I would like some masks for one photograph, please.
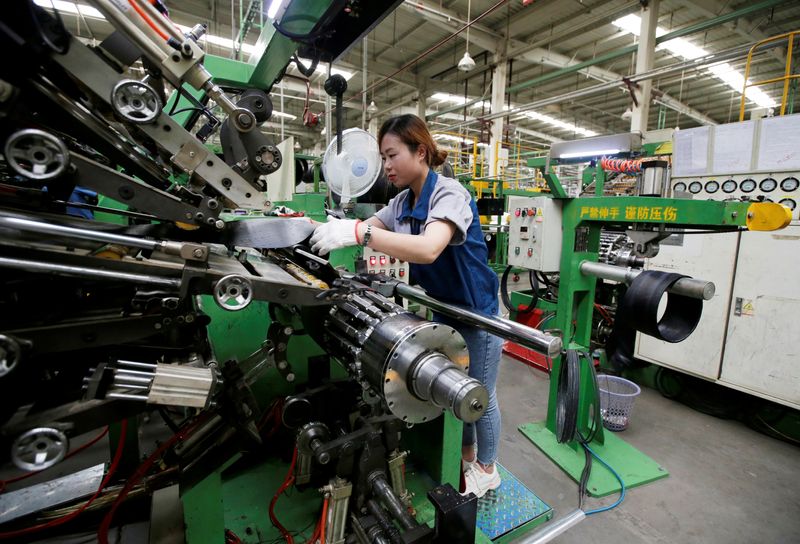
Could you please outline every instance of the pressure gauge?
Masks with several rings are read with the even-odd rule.
[[[788,192],[797,190],[800,185],[800,181],[794,177],[786,177],[781,183],[781,189]]]
[[[745,193],[749,193],[755,190],[757,186],[756,182],[752,179],[744,179],[740,184],[740,190]]]
[[[720,186],[718,182],[714,180],[710,180],[712,181],[707,182],[705,186],[705,189],[707,193],[711,194],[715,193],[719,190]]]
[[[702,184],[698,181],[693,181],[689,186],[689,190],[692,194],[696,194],[700,192],[703,188]]]
[[[788,198],[786,198],[779,201],[779,204],[781,204],[787,207],[791,210],[794,211],[796,207],[796,201],[792,199]]]
[[[770,192],[776,189],[778,185],[776,180],[772,178],[764,178],[759,185],[759,188],[764,192]]]
[[[686,184],[683,182],[677,182],[673,187],[673,191],[676,192],[686,192],[687,188]]]
[[[727,193],[731,193],[735,191],[737,187],[737,183],[734,179],[730,179],[723,182],[722,187],[723,192]]]

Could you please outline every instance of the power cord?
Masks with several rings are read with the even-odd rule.
[[[524,308],[513,308],[508,291],[508,278],[513,266],[508,265],[505,269],[501,278],[501,298],[504,305],[509,311],[516,311],[521,314],[526,314],[532,312],[536,307],[539,300],[539,284],[536,276],[533,270],[529,270],[529,276],[533,293],[533,297],[530,303]]]
[[[579,482],[579,508],[583,510],[583,503],[592,469],[592,462],[594,458],[612,473],[620,483],[621,489],[620,496],[616,502],[609,506],[587,511],[585,515],[591,515],[610,510],[621,504],[624,499],[626,490],[624,482],[619,474],[593,451],[589,445],[594,440],[602,425],[602,414],[599,401],[599,389],[596,372],[591,358],[588,353],[570,349],[565,351],[558,377],[556,411],[556,438],[559,443],[578,441],[584,449],[585,461]],[[585,435],[579,428],[578,415],[580,396],[580,382],[581,358],[589,365],[593,396],[596,400],[593,404],[592,417]]]

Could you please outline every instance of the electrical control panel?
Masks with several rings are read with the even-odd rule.
[[[508,196],[508,212],[510,216],[508,246],[508,265],[546,272],[558,272],[560,267],[562,236],[562,213],[560,201],[547,197]]]
[[[384,274],[390,277],[398,279],[408,284],[409,268],[409,263],[395,258],[383,253],[378,252],[366,246],[363,251],[362,261],[363,261],[364,270],[369,273],[380,274]]]

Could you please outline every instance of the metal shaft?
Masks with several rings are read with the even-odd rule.
[[[579,509],[574,511],[562,518],[549,523],[543,528],[532,533],[527,534],[519,539],[512,541],[512,544],[543,544],[552,540],[580,522],[586,517],[585,512]]]
[[[394,519],[399,522],[403,529],[406,530],[416,527],[418,523],[409,513],[398,497],[395,494],[382,472],[371,477],[371,485],[373,493]]]
[[[436,300],[421,290],[399,282],[396,288],[397,294],[409,300],[424,305],[432,310],[485,330],[495,335],[519,344],[551,357],[556,357],[562,352],[562,338],[546,334],[538,330],[503,318],[487,316]]]
[[[480,382],[466,375],[447,358],[440,354],[434,353],[418,362],[410,372],[411,376],[410,382],[414,395],[422,400],[431,402],[440,408],[452,410],[455,416],[462,421],[470,423],[478,420],[484,412],[488,404],[488,391]]]
[[[11,268],[24,270],[37,273],[53,273],[61,275],[82,277],[96,279],[105,279],[137,283],[179,289],[182,282],[178,279],[172,279],[155,276],[122,272],[61,264],[0,257],[0,268]]]
[[[581,272],[585,275],[589,275],[631,285],[629,284],[643,271],[634,269],[621,267],[589,261],[583,261],[580,266]],[[709,300],[715,295],[715,286],[713,282],[692,278],[682,278],[677,281],[669,288],[668,292],[693,298]]]
[[[180,244],[116,234],[88,229],[83,229],[50,223],[46,223],[18,217],[8,216],[0,216],[0,227],[4,227],[19,230],[69,238],[89,240],[122,245],[155,251],[162,251],[173,254],[180,254]]]

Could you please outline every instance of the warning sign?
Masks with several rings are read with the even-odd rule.
[[[740,297],[735,298],[735,303],[734,314],[737,316],[754,316],[754,305],[752,299],[744,299]]]

